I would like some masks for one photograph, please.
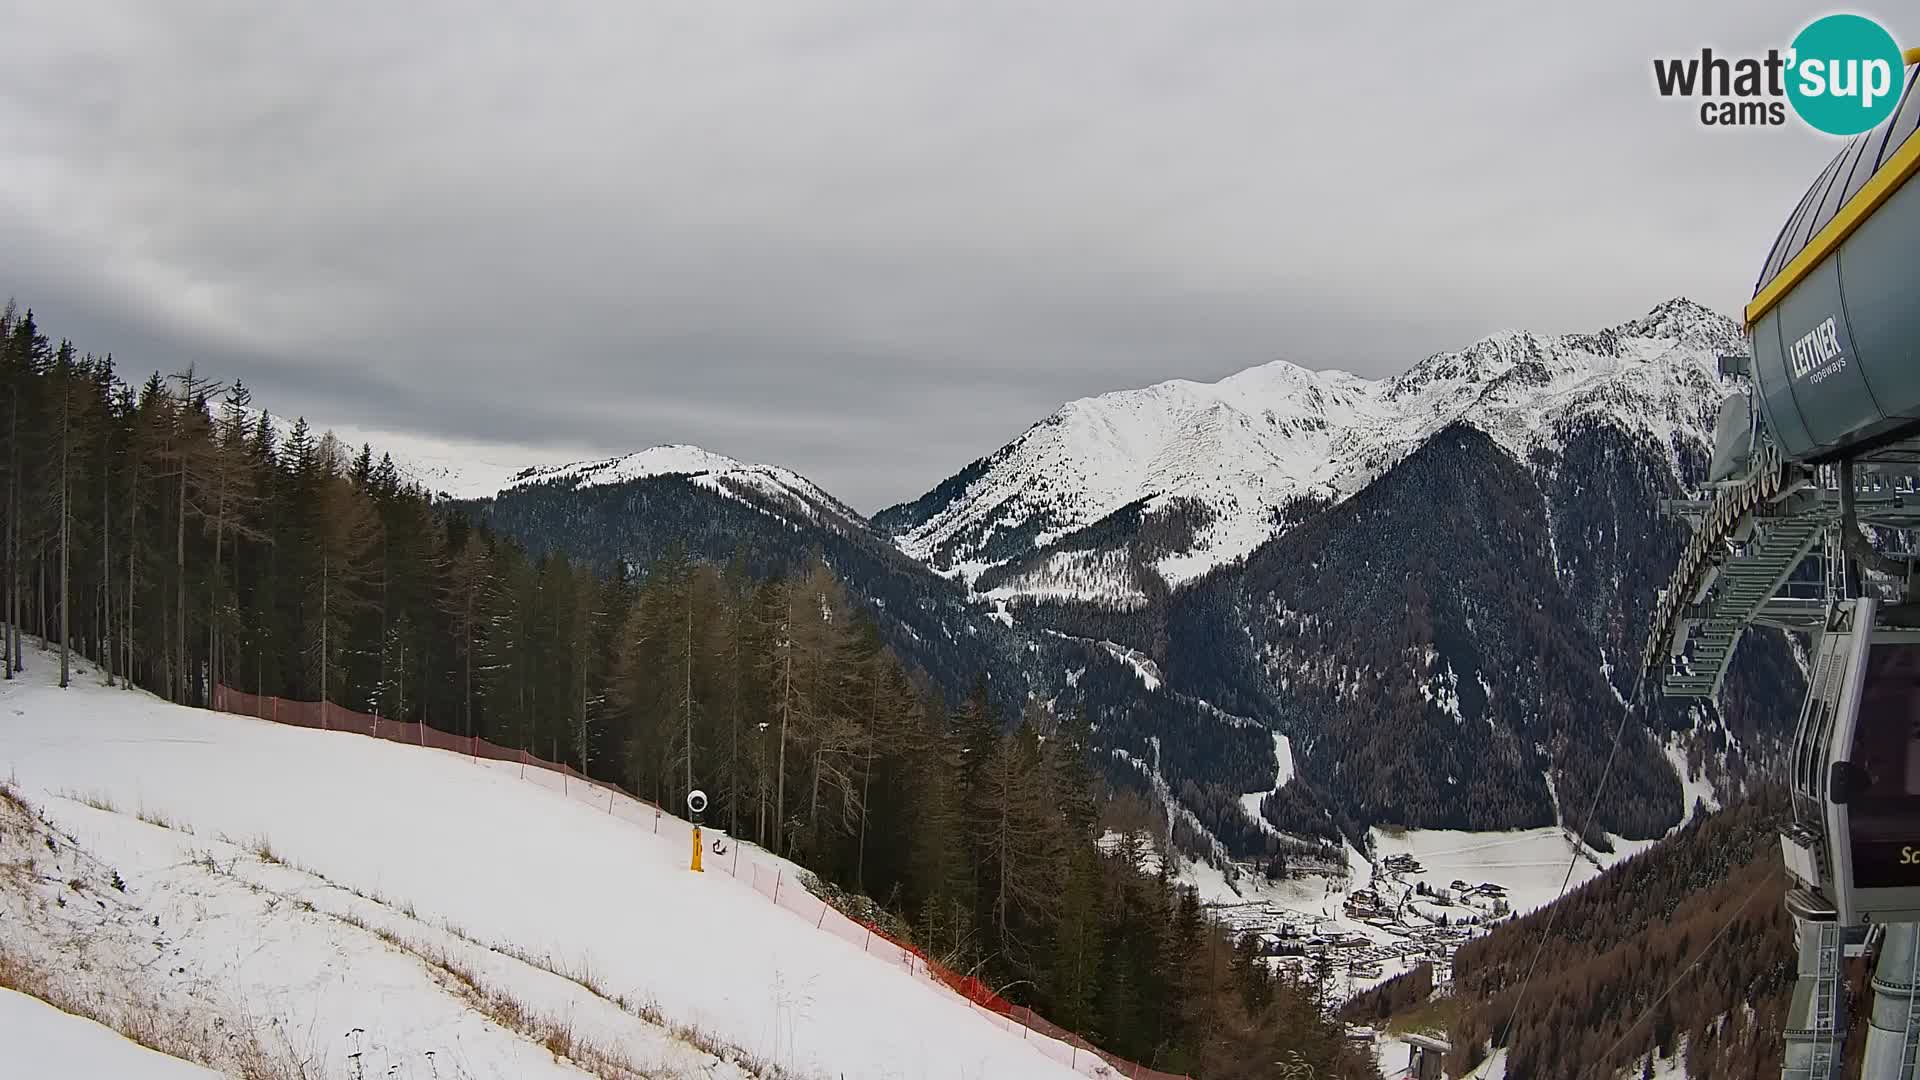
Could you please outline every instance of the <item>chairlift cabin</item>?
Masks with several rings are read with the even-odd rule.
[[[1822,634],[1813,654],[1812,681],[1803,711],[1792,759],[1796,827],[1783,836],[1784,865],[1798,884],[1827,900],[1841,926],[1920,921],[1920,608],[1905,605],[1885,607],[1865,596],[1837,607],[1832,626]]]

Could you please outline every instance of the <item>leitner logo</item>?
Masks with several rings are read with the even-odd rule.
[[[1838,339],[1836,319],[1830,316],[1793,343],[1789,350],[1789,357],[1793,375],[1797,378],[1806,378],[1811,375],[1811,382],[1819,382],[1843,369],[1847,365]]]
[[[1704,126],[1777,126],[1785,123],[1787,104],[1806,123],[1824,133],[1846,137],[1871,129],[1886,119],[1897,106],[1904,72],[1900,48],[1889,33],[1872,20],[1851,13],[1825,16],[1802,29],[1785,52],[1772,48],[1762,57],[1730,58],[1715,55],[1711,48],[1703,48],[1699,56],[1654,60],[1655,85],[1662,97],[1704,98],[1698,113]]]

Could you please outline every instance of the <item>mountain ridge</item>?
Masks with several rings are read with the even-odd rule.
[[[537,551],[561,547],[598,565],[641,568],[673,548],[718,562],[744,555],[750,573],[788,569],[812,552],[825,559],[895,649],[957,702],[983,674],[1007,719],[1029,708],[1086,713],[1112,766],[1109,781],[1163,802],[1176,839],[1199,857],[1262,858],[1276,836],[1362,835],[1370,824],[1492,829],[1559,824],[1562,801],[1589,799],[1605,752],[1592,733],[1613,731],[1630,693],[1619,658],[1637,654],[1655,574],[1685,533],[1656,508],[1700,479],[1720,394],[1716,357],[1744,346],[1736,323],[1682,297],[1591,334],[1497,333],[1377,381],[1275,361],[1206,384],[1182,380],[1075,400],[916,498],[864,518],[798,474],[681,445],[524,471],[472,511]],[[1778,635],[1757,634],[1744,646],[1721,706],[1635,710],[1625,751],[1635,777],[1611,786],[1596,829],[1638,839],[1658,835],[1691,812],[1686,760],[1731,788],[1778,749],[1798,672]],[[1290,737],[1301,769],[1275,792],[1272,734]],[[1248,820],[1246,795],[1263,791],[1259,820]],[[1391,778],[1391,790],[1353,782],[1362,775]]]
[[[1057,594],[1047,577],[1071,577],[1089,561],[1054,545],[1137,503],[1146,517],[1184,517],[1191,523],[1192,543],[1156,555],[1151,568],[1171,586],[1194,580],[1214,567],[1243,557],[1278,532],[1290,504],[1302,500],[1331,503],[1350,497],[1452,421],[1462,420],[1484,429],[1519,459],[1558,441],[1555,431],[1583,415],[1601,414],[1667,444],[1678,434],[1706,440],[1719,387],[1713,361],[1719,352],[1743,348],[1736,323],[1689,300],[1675,297],[1624,323],[1588,334],[1495,333],[1459,350],[1434,353],[1396,375],[1370,381],[1343,371],[1314,371],[1281,359],[1208,383],[1180,379],[1070,401],[1019,436],[918,498],[881,510],[871,520],[916,558],[999,597]],[[1080,598],[1128,601],[1141,589],[1116,573],[1079,590]]]

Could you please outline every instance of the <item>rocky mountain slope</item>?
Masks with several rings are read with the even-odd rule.
[[[994,595],[1145,603],[1154,589],[1146,571],[1175,587],[1246,555],[1319,507],[1353,496],[1450,424],[1476,426],[1517,459],[1557,447],[1585,421],[1601,422],[1667,447],[1706,439],[1717,398],[1715,355],[1742,347],[1732,322],[1685,299],[1675,299],[1634,320],[1595,333],[1548,336],[1517,331],[1493,335],[1462,350],[1435,354],[1395,377],[1372,381],[1277,361],[1208,384],[1179,380],[1074,401],[918,499],[877,513],[874,523],[896,535],[903,550]]]

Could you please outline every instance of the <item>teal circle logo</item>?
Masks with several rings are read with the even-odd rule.
[[[1815,129],[1835,136],[1849,136],[1872,129],[1890,116],[1898,104],[1904,82],[1902,51],[1891,35],[1875,21],[1855,14],[1835,14],[1818,19],[1801,30],[1791,44],[1787,96],[1798,115]]]

